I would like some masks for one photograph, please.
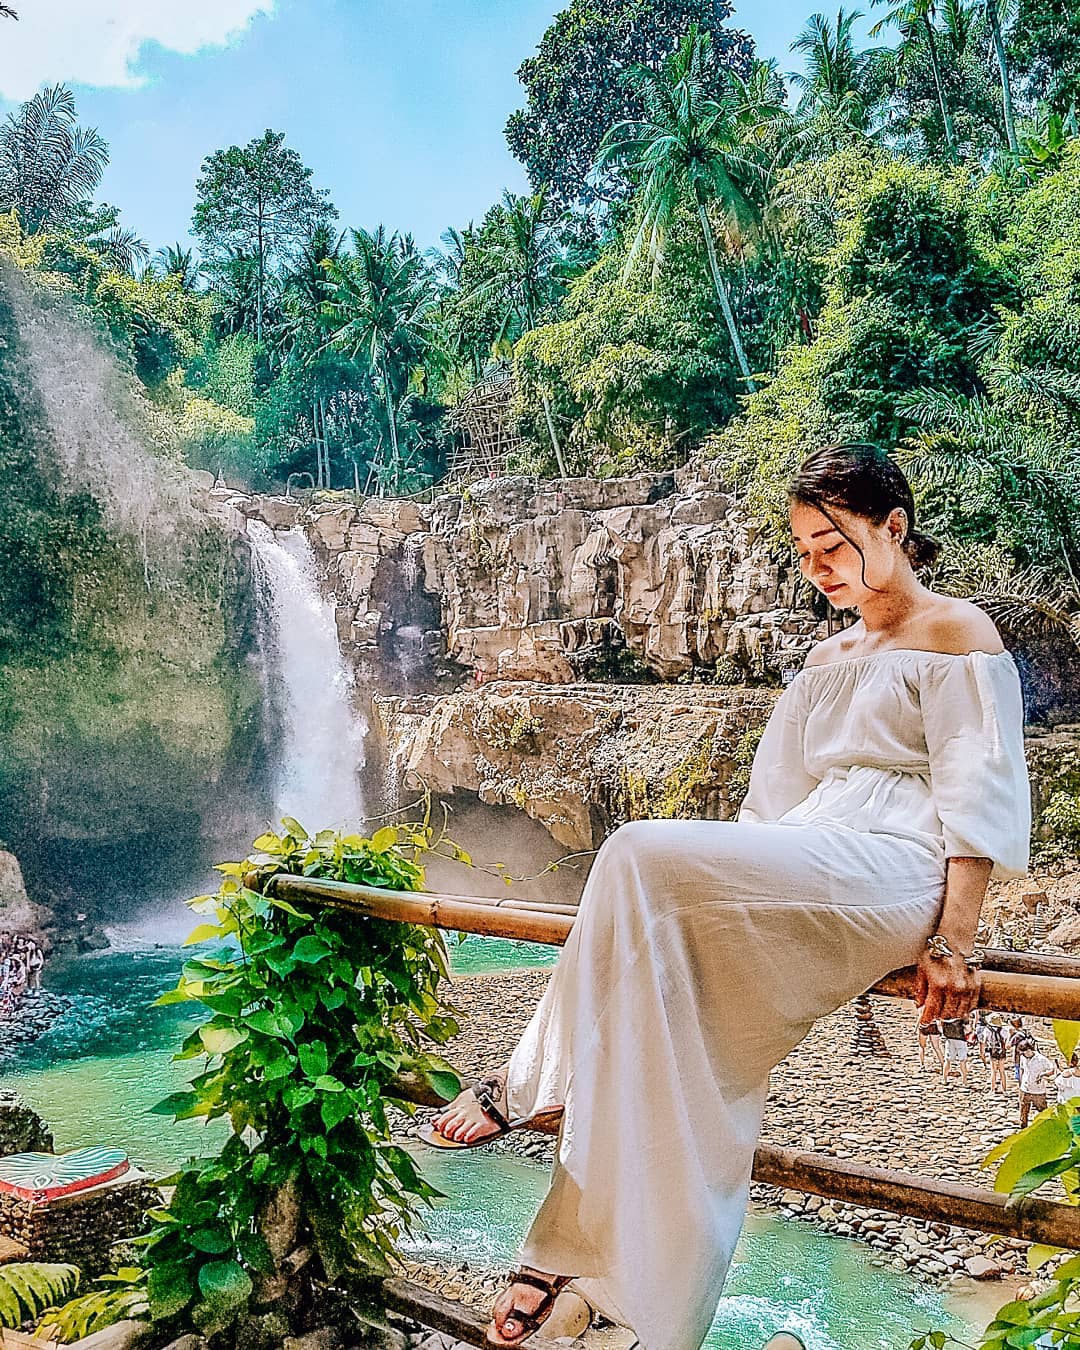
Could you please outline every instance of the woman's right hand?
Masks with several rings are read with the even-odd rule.
[[[980,990],[979,974],[966,966],[963,954],[954,948],[949,957],[934,957],[928,948],[923,951],[917,964],[915,983],[915,1002],[922,1010],[922,1023],[965,1017],[977,1004]]]

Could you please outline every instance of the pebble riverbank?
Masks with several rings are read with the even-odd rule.
[[[0,1021],[0,1068],[15,1055],[19,1048],[35,1041],[60,1019],[70,1006],[70,999],[47,990],[27,990],[16,1010],[9,1016]]]
[[[990,1094],[988,1069],[976,1057],[971,1060],[969,1086],[942,1085],[939,1069],[919,1068],[914,1006],[908,1002],[874,999],[875,1018],[890,1055],[877,1058],[854,1052],[856,1021],[849,1007],[821,1020],[803,1043],[773,1072],[762,1137],[769,1142],[937,1178],[990,1187],[993,1174],[979,1165],[990,1148],[1018,1127],[1019,1097]],[[751,1200],[761,1208],[817,1225],[830,1233],[860,1240],[876,1250],[875,1261],[940,1285],[971,1278],[1004,1280],[1012,1286],[1031,1278],[1026,1267],[1027,1244],[839,1203],[755,1183]],[[547,982],[547,971],[520,971],[456,979],[452,999],[462,1014],[462,1032],[449,1048],[448,1057],[465,1076],[477,1075],[503,1062],[521,1033]],[[426,1274],[417,1266],[409,1273],[450,1297],[481,1305],[503,1284],[499,1274],[456,1268]],[[494,1142],[490,1148],[550,1165],[555,1155],[553,1138],[522,1133]],[[1049,1023],[1028,1019],[1044,1049],[1053,1047]],[[422,1112],[401,1131],[408,1139],[431,1113]]]

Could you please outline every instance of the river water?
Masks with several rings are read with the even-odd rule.
[[[183,1005],[152,1009],[148,1004],[176,980],[183,955],[177,947],[139,946],[133,937],[128,950],[112,950],[51,967],[46,983],[72,1000],[68,1013],[44,1038],[7,1065],[0,1086],[16,1088],[53,1127],[58,1150],[89,1144],[111,1144],[126,1148],[136,1162],[162,1176],[191,1155],[218,1147],[224,1130],[191,1122],[172,1124],[147,1112],[154,1103],[183,1086],[196,1067],[171,1063],[170,1056],[191,1020]],[[805,1224],[757,1214],[750,1217],[707,1345],[713,1350],[751,1350],[784,1326],[799,1333],[810,1350],[904,1350],[916,1329],[941,1328],[968,1337],[989,1318],[1001,1294],[984,1288],[945,1293],[924,1286],[902,1273],[871,1266],[869,1248],[823,1234]],[[422,1218],[424,1236],[409,1242],[409,1254],[440,1256],[477,1267],[506,1267],[547,1184],[545,1168],[482,1152],[448,1156],[423,1149],[417,1155],[426,1176],[448,1197]],[[451,952],[456,971],[472,974],[552,962],[550,948],[471,937]]]

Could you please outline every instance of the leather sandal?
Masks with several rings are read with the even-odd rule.
[[[512,1120],[507,1118],[498,1106],[497,1099],[502,1097],[506,1086],[502,1078],[495,1076],[469,1085],[481,1109],[497,1128],[493,1131],[471,1141],[454,1140],[443,1134],[430,1123],[420,1126],[417,1136],[431,1147],[447,1150],[455,1150],[475,1148],[489,1143],[515,1130],[540,1121],[559,1118],[562,1108],[554,1108],[531,1117]]]
[[[558,1294],[572,1281],[573,1277],[560,1275],[547,1278],[518,1270],[510,1272],[508,1288],[520,1283],[543,1291],[545,1296],[533,1311],[526,1311],[515,1306],[504,1319],[512,1317],[522,1328],[520,1334],[513,1337],[504,1337],[496,1330],[497,1340],[492,1338],[490,1333],[494,1325],[494,1317],[485,1336],[485,1344],[492,1350],[506,1350],[510,1347],[519,1345],[535,1333],[551,1314]]]

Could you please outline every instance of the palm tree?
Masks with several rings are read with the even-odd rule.
[[[176,277],[182,290],[189,292],[196,289],[203,268],[196,260],[192,249],[186,249],[178,242],[171,246],[159,249],[154,256],[154,264],[160,268],[162,275]]]
[[[1013,632],[1064,634],[1080,649],[1080,522],[1075,507],[1080,491],[1080,376],[1050,367],[1006,367],[994,359],[985,368],[986,393],[972,398],[939,390],[916,391],[902,398],[899,409],[921,429],[900,448],[900,463],[943,515],[938,527],[949,528],[947,503],[963,503],[969,511],[1000,515],[1009,521],[1011,558],[1000,547],[981,547],[961,537],[949,550],[950,590],[973,598]]]
[[[325,223],[316,226],[291,260],[281,278],[282,319],[274,328],[274,342],[287,359],[308,367],[311,374],[311,418],[316,451],[316,486],[330,486],[330,450],[328,428],[328,399],[325,392],[325,384],[311,368],[326,360],[322,343],[325,329],[324,310],[333,290],[327,268],[341,257],[345,233],[338,234]]]
[[[78,127],[74,97],[69,89],[59,84],[36,94],[0,125],[0,209],[17,211],[23,230],[34,235],[47,226],[62,223],[69,212],[93,193],[109,160],[106,144],[94,129]]]
[[[255,252],[238,248],[230,250],[227,259],[211,264],[210,270],[213,280],[213,293],[217,304],[216,327],[221,334],[230,335],[243,332],[254,333],[257,327],[259,310],[259,262]]]
[[[554,294],[564,263],[563,253],[549,217],[546,188],[528,196],[518,196],[506,190],[490,230],[478,241],[478,265],[485,279],[469,293],[469,298],[497,294],[505,299],[505,309],[494,347],[497,353],[510,341],[535,328]],[[548,392],[541,387],[540,394],[547,429],[560,477],[567,476]]]
[[[380,226],[373,234],[360,229],[351,231],[354,253],[326,260],[325,268],[332,287],[324,308],[331,333],[326,343],[352,359],[365,358],[382,392],[390,444],[389,483],[396,485],[403,473],[398,414],[416,370],[424,356],[437,354],[432,312],[436,299],[435,281],[409,236],[402,237]]]
[[[453,292],[461,288],[470,249],[474,247],[476,240],[476,233],[472,222],[462,231],[450,226],[440,237],[443,249],[429,249],[429,256],[437,276],[448,292]]]
[[[134,230],[116,224],[104,234],[85,239],[86,245],[102,256],[115,271],[134,275],[139,263],[146,263],[150,256],[150,250],[144,241],[137,236]]]
[[[925,41],[943,120],[947,148],[950,158],[955,158],[957,150],[954,122],[944,86],[934,21],[936,14],[936,0],[901,0],[887,15],[870,29],[870,36],[877,36],[887,25],[895,25],[900,32],[901,40],[897,55],[901,67],[916,52],[920,37]],[[872,5],[884,0],[871,0]]]
[[[870,53],[856,51],[853,35],[854,24],[864,16],[860,11],[845,12],[841,6],[837,13],[835,28],[831,28],[828,20],[821,12],[812,15],[806,27],[791,45],[791,50],[806,55],[805,73],[793,73],[789,78],[803,92],[796,109],[799,116],[816,121],[819,138],[832,149],[867,136],[868,111],[862,85]]]
[[[1000,75],[1002,94],[1002,107],[1008,148],[1012,155],[1019,157],[1019,148],[1015,126],[1015,118],[1008,65],[1002,30],[1000,0],[985,0],[987,17]]]
[[[712,58],[710,36],[693,28],[660,70],[637,64],[624,75],[626,85],[645,105],[642,120],[623,121],[610,129],[602,142],[597,168],[624,164],[639,180],[639,222],[628,252],[624,273],[627,277],[644,247],[653,260],[655,278],[663,255],[664,242],[678,208],[687,202],[696,213],[706,250],[711,277],[739,368],[750,392],[756,389],[718,258],[709,210],[718,207],[729,229],[738,233],[755,224],[758,216],[750,188],[764,178],[761,158],[750,143],[749,124],[767,119],[767,111],[755,119],[745,105],[747,86],[728,83],[718,99],[707,97],[704,77]]]

